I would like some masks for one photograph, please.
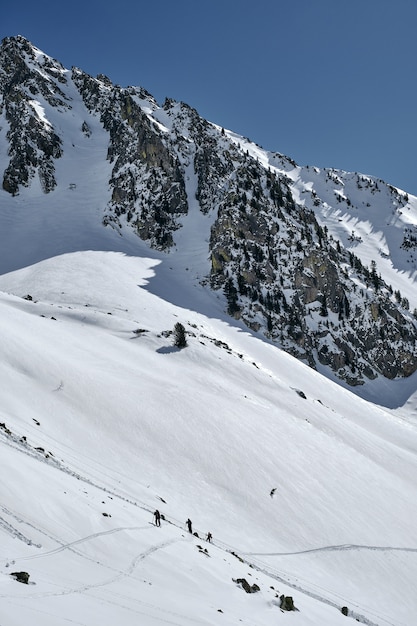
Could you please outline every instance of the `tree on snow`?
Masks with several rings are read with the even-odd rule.
[[[186,336],[186,332],[184,326],[179,322],[177,322],[174,327],[174,345],[178,348],[183,348],[187,346]]]

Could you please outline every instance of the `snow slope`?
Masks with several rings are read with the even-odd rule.
[[[177,290],[172,278],[165,300],[148,290],[161,263],[154,259],[111,252],[90,251],[66,254],[1,277],[0,313],[2,333],[0,412],[0,463],[4,479],[1,488],[0,623],[5,626],[21,624],[113,624],[116,619],[125,624],[275,624],[290,619],[296,624],[347,624],[340,610],[345,605],[362,623],[400,626],[413,624],[416,609],[417,535],[414,522],[417,512],[416,424],[365,402],[225,319],[210,317],[170,303],[170,290]],[[187,327],[188,348],[178,351],[167,334],[179,320]],[[292,595],[298,612],[285,615],[279,608],[279,595]],[[247,595],[233,580],[241,577],[260,586],[259,593]],[[9,573],[22,570],[30,573],[30,586],[17,583]],[[160,530],[151,524],[156,506],[166,518]],[[189,516],[200,538],[190,537],[184,525]],[[208,529],[214,534],[213,546],[203,540]]]

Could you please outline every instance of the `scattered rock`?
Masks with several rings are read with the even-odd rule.
[[[5,423],[0,423],[0,429],[4,430],[5,433],[9,435],[13,435],[12,434],[11,430],[7,427]]]
[[[306,395],[305,394],[302,390],[296,389],[295,390],[296,392],[301,398],[306,399],[307,399]]]
[[[234,556],[241,562],[243,563],[244,562],[242,558],[233,551],[229,552]]]

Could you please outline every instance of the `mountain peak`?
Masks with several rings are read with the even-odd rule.
[[[107,229],[106,238],[120,237],[130,251],[143,242],[158,253],[178,258],[187,256],[192,267],[206,268],[194,276],[222,299],[228,314],[316,369],[326,371],[351,385],[360,385],[381,375],[390,379],[411,375],[417,368],[415,316],[410,313],[411,287],[403,294],[387,261],[395,257],[399,272],[409,263],[415,264],[414,252],[417,245],[417,202],[388,184],[370,177],[327,169],[301,168],[283,154],[267,152],[250,141],[203,119],[193,107],[168,99],[161,108],[144,88],[115,86],[105,74],[94,78],[74,67],[71,73],[20,36],[4,39],[0,51],[1,104],[6,125],[0,137],[4,147],[2,194],[15,219],[15,232],[19,234],[19,198],[23,193],[28,203],[39,197],[37,211],[43,216],[47,206],[60,206],[63,213],[49,217],[59,230],[60,217],[72,224],[71,249],[77,249],[77,229],[83,229],[83,238],[90,242],[98,229]],[[96,216],[87,227],[71,220],[76,202],[84,209],[82,215]],[[47,249],[42,231],[32,232],[34,250]],[[85,196],[67,195],[79,185],[85,189]],[[371,250],[362,242],[374,240]],[[94,185],[99,171],[100,188]]]

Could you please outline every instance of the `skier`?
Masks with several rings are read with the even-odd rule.
[[[160,518],[161,520],[161,518],[159,510],[155,510],[154,514],[155,520],[155,525],[160,527],[161,525]]]
[[[193,534],[192,533],[192,523],[190,519],[191,518],[188,518],[186,523],[188,528],[189,533]]]
[[[276,488],[273,488],[270,493],[270,497],[273,498],[275,494]]]
[[[212,537],[212,535],[210,531],[207,533],[206,540],[207,541],[211,543]]]

